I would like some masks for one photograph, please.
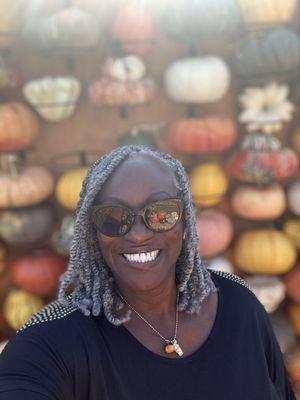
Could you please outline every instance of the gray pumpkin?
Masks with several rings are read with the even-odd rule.
[[[14,210],[9,210],[1,212],[0,217],[0,237],[9,244],[14,245],[27,245],[36,243],[46,238],[51,229],[53,218],[52,210],[46,205],[39,205],[33,207]]]
[[[52,245],[56,252],[63,255],[67,256],[69,254],[71,242],[73,238],[74,234],[74,230],[75,218],[70,214],[68,215],[67,215],[63,218],[61,223],[60,230],[54,232],[51,238]]]
[[[248,35],[244,40],[240,41],[233,56],[233,61],[236,72],[240,77],[247,78],[260,78],[269,76],[271,74],[280,75],[284,75],[296,72],[300,65],[300,37],[290,29],[279,29],[267,31],[255,31]]]
[[[185,42],[192,43],[197,43],[202,35],[217,35],[232,34],[238,30],[241,20],[240,12],[236,0],[188,0],[177,0],[170,3],[162,19],[162,24],[167,34],[172,37]]]

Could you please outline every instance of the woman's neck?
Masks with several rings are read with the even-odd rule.
[[[145,317],[160,318],[170,315],[174,315],[176,307],[177,291],[174,279],[163,283],[157,287],[145,290],[141,290],[135,289],[129,287],[118,285],[121,294],[126,301],[131,306],[143,316]]]

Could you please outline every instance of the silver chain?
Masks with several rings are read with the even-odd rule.
[[[177,295],[176,306],[175,319],[175,323],[174,336],[172,340],[169,340],[164,337],[156,328],[152,326],[152,324],[143,317],[133,306],[129,304],[123,296],[122,296],[119,291],[118,293],[121,298],[133,312],[139,316],[149,327],[167,343],[172,343],[177,340],[176,339],[178,327],[178,309],[179,291],[178,291]]]

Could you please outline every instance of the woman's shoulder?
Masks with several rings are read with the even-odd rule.
[[[258,300],[248,283],[243,279],[237,275],[232,273],[209,269],[210,274],[213,281],[218,290],[222,293],[223,297],[226,298],[227,303],[232,302],[236,309],[240,306],[250,305],[255,308],[257,307],[261,308],[261,304]]]

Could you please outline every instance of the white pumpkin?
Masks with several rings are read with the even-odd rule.
[[[42,117],[49,121],[59,121],[67,119],[73,114],[77,100],[80,94],[81,88],[80,82],[75,78],[71,76],[52,77],[48,77],[32,80],[23,87],[23,94],[28,101]]]
[[[100,31],[100,25],[97,19],[92,13],[86,12],[75,6],[70,6],[62,9],[49,15],[37,15],[33,12],[26,20],[23,27],[22,36],[26,43],[31,47],[38,50],[52,49],[62,49],[65,51],[70,48],[76,49],[93,47],[97,44]]]
[[[294,182],[289,186],[287,194],[289,207],[292,212],[298,216],[300,216],[300,180],[298,180]]]
[[[295,107],[287,98],[289,93],[289,87],[286,85],[281,85],[276,82],[272,82],[263,87],[247,87],[239,98],[241,104],[243,109],[239,116],[240,122],[245,123],[248,131],[256,131],[260,130],[265,133],[268,134],[279,131],[282,127],[284,122],[290,121]]]
[[[211,270],[226,272],[230,273],[234,273],[234,269],[233,266],[230,261],[226,258],[222,256],[218,256],[205,261],[208,263],[208,268],[213,269]]]
[[[221,58],[213,56],[208,57],[186,58],[175,61],[167,68],[164,79],[165,87],[168,94],[174,101],[188,103],[211,103],[219,100],[224,96],[228,89],[230,81],[230,72],[228,66]]]
[[[277,309],[279,305],[285,297],[285,286],[282,281],[278,278],[274,276],[253,276],[245,278],[245,279],[258,299],[263,305],[268,313],[271,313]]]
[[[146,68],[144,63],[142,59],[134,55],[129,55],[124,57],[118,58],[108,58],[105,63],[104,68],[104,74],[110,78],[113,79],[124,82],[131,81],[137,81],[141,79],[145,74]]]
[[[0,343],[0,355],[1,353],[4,349],[8,342],[9,341],[5,340],[1,342]]]

